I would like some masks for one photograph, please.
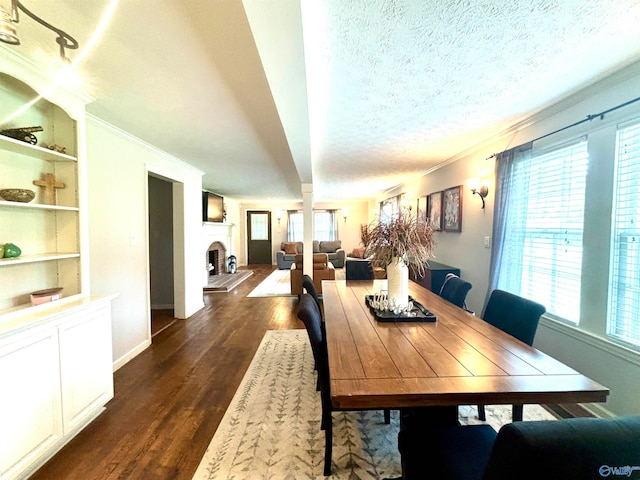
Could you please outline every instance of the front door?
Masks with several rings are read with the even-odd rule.
[[[271,220],[271,211],[249,211],[247,214],[247,234],[248,256],[248,264],[272,264]]]

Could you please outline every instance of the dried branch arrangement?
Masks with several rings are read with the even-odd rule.
[[[432,229],[427,222],[419,221],[416,215],[409,212],[402,212],[388,220],[373,222],[368,229],[368,241],[366,248],[365,255],[369,257],[373,266],[384,268],[391,263],[394,257],[401,257],[415,275],[424,276],[428,259],[435,258],[433,254],[436,246]]]

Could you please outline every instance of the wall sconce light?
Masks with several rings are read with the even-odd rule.
[[[349,214],[348,209],[342,209],[342,215],[345,223],[347,222],[348,214]]]
[[[467,179],[467,183],[468,189],[469,187],[473,194],[478,194],[482,201],[482,209],[486,208],[485,207],[485,199],[488,195],[489,189],[486,181],[482,181],[478,178]]]
[[[60,46],[60,57],[66,63],[70,63],[70,59],[66,55],[65,49],[78,49],[78,43],[72,36],[50,24],[39,17],[26,8],[19,0],[11,0],[11,13],[7,12],[5,8],[0,5],[0,41],[13,45],[19,45],[21,43],[16,31],[15,24],[19,23],[19,17],[18,10],[21,10],[28,16],[38,23],[52,31],[58,35],[55,41]]]
[[[283,212],[284,211],[280,210],[276,213],[276,217],[278,225],[280,225],[283,216]]]
[[[379,215],[379,210],[378,208],[374,208],[372,212],[374,216],[374,217],[378,217]]]

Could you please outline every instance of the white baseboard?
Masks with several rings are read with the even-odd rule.
[[[114,372],[134,358],[151,345],[151,341],[152,340],[148,339],[143,342],[133,349],[126,353],[118,359],[113,362],[113,370]]]

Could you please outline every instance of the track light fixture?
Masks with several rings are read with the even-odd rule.
[[[66,63],[70,63],[70,59],[66,55],[65,49],[78,49],[78,42],[70,35],[45,21],[30,11],[18,0],[11,0],[11,13],[7,12],[5,8],[0,5],[0,41],[13,45],[18,45],[21,43],[16,30],[15,24],[19,23],[19,15],[18,11],[20,10],[35,21],[45,27],[57,34],[56,42],[59,46],[61,59]]]

